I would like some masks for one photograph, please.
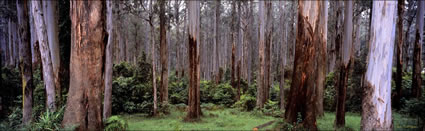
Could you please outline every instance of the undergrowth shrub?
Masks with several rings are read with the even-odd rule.
[[[116,116],[112,116],[106,120],[105,125],[105,130],[108,131],[124,131],[128,129],[128,124],[126,120],[119,118],[121,117]]]

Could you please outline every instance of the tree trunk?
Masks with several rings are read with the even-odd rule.
[[[418,7],[417,12],[418,10],[416,24],[415,29],[416,27],[415,37],[416,37],[415,41],[414,52],[413,67],[412,92],[412,96],[417,98],[421,97],[422,93],[421,92],[422,79],[421,75],[422,67],[421,61],[422,47],[422,38],[424,22],[424,1],[418,1]]]
[[[188,107],[187,120],[198,119],[199,119],[201,114],[200,101],[200,90],[199,86],[200,78],[199,73],[200,75],[200,67],[199,63],[200,61],[199,52],[199,48],[200,42],[197,40],[199,40],[200,32],[200,1],[195,1],[189,0],[187,1],[188,5],[188,9],[189,29],[189,47],[188,51],[189,61],[189,74],[190,76],[188,98]]]
[[[322,32],[321,36],[320,36],[324,42],[322,42],[316,45],[317,46],[316,63],[317,73],[316,84],[317,88],[315,91],[316,99],[317,99],[315,104],[316,108],[316,115],[318,116],[322,116],[324,115],[323,104],[324,88],[325,84],[324,84],[326,76],[327,62],[327,32],[328,12],[328,8],[325,7],[323,10],[324,12],[319,16],[323,19],[320,24],[322,26],[318,27],[321,28]]]
[[[315,85],[317,81],[318,69],[315,69],[315,61],[317,49],[319,46],[326,45],[326,27],[327,23],[326,18],[323,18],[327,13],[326,1],[299,1],[299,7],[297,27],[298,28],[296,40],[294,66],[291,86],[288,103],[286,107],[285,117],[288,122],[292,123],[297,121],[298,112],[300,112],[304,127],[308,129],[317,130],[316,119],[316,108],[315,89],[316,91]]]
[[[395,78],[396,90],[394,104],[395,108],[399,109],[400,107],[400,101],[402,94],[402,86],[403,66],[403,43],[404,39],[403,38],[403,29],[404,7],[405,9],[404,1],[406,0],[398,0],[398,4],[397,15],[398,15],[397,20],[397,35],[398,41],[396,50],[397,52],[396,60],[397,59],[396,64],[397,62],[396,69],[396,80]]]
[[[391,130],[392,126],[391,95],[391,82],[392,66],[395,32],[397,1],[374,1],[373,6],[371,26],[370,47],[368,61],[368,66],[365,78],[364,96],[362,102],[362,109],[361,130]],[[377,57],[382,56],[384,57]]]
[[[166,28],[165,7],[165,0],[161,0],[159,1],[160,11],[159,15],[160,21],[160,54],[161,68],[162,66],[161,73],[161,77],[160,98],[160,102],[165,103],[163,104],[168,103],[168,50],[166,38]]]
[[[337,96],[336,119],[336,126],[339,127],[344,127],[345,125],[345,106],[346,90],[348,85],[349,69],[352,62],[351,57],[352,59],[353,49],[352,33],[353,31],[353,1],[345,1],[344,23],[344,30],[343,43],[342,48],[343,50],[341,54],[342,61],[340,61],[339,66],[339,74],[337,90]]]
[[[102,75],[103,71],[105,42],[104,40],[105,34],[104,25],[105,27],[104,18],[104,3],[100,1],[71,1],[71,7],[70,14],[72,23],[71,28],[71,45],[70,78],[70,84],[66,108],[62,124],[65,126],[78,125],[77,130],[100,130],[103,128],[102,119],[102,111],[101,107],[102,103],[102,89],[104,82]]]
[[[53,68],[55,88],[56,89],[56,93],[58,96],[58,104],[59,106],[62,98],[60,83],[60,76],[59,72],[60,68],[60,61],[58,31],[58,19],[56,10],[57,6],[57,1],[49,1],[51,0],[42,2],[43,6],[42,8],[43,10],[43,14],[46,25],[48,39],[49,49],[51,56],[52,66]]]
[[[32,11],[34,16],[34,20],[36,28],[38,38],[40,46],[40,51],[42,60],[43,76],[45,86],[47,95],[47,101],[48,109],[52,111],[55,111],[56,107],[55,102],[55,85],[54,80],[55,76],[53,70],[51,56],[49,49],[50,49],[48,42],[47,29],[46,24],[43,18],[43,14],[41,6],[41,1],[32,1]]]
[[[16,5],[17,5],[18,24],[19,26],[18,30],[19,32],[19,49],[20,55],[19,61],[20,59],[20,66],[22,78],[23,100],[23,115],[22,122],[24,125],[28,125],[31,122],[32,118],[33,93],[33,88],[34,90],[32,79],[33,81],[32,74],[32,65],[31,50],[31,46],[30,42],[31,36],[29,31],[28,10],[28,4],[26,0],[21,0],[23,1],[17,1]]]
[[[221,2],[220,0],[216,0],[215,11],[215,22],[214,27],[215,33],[214,31],[215,36],[214,43],[215,47],[214,50],[215,48],[214,54],[215,52],[215,57],[214,62],[215,60],[215,66],[214,64],[215,70],[214,68],[215,73],[214,73],[216,77],[215,80],[216,84],[219,84],[221,78],[219,74],[219,72],[220,64],[219,66],[220,60],[220,56],[219,52],[221,48],[220,47],[220,37],[219,33],[221,33],[220,30],[219,26],[220,22],[220,10]]]
[[[271,51],[272,41],[272,29],[273,25],[272,24],[273,20],[272,11],[272,3],[270,2],[266,2],[265,5],[266,12],[265,31],[265,57],[264,76],[263,87],[264,95],[262,99],[263,103],[266,103],[269,98],[269,95],[271,84],[270,85],[272,79],[271,78],[271,57],[272,49]]]
[[[149,6],[150,10],[149,15],[150,33],[151,50],[152,70],[152,78],[153,94],[154,98],[153,103],[154,104],[153,111],[153,116],[157,116],[157,95],[156,78],[156,74],[155,53],[155,49],[154,31],[154,27],[152,21],[153,23],[153,4],[152,6],[153,0],[150,0],[149,2]]]
[[[262,108],[264,107],[264,103],[263,98],[265,94],[264,93],[264,82],[265,62],[265,39],[266,17],[266,13],[264,10],[264,9],[266,5],[266,1],[260,1],[259,6],[258,18],[259,26],[258,24],[259,30],[258,28],[259,36],[259,42],[258,40],[259,46],[258,50],[259,60],[259,69],[257,77],[257,100],[256,105],[258,108]]]
[[[112,81],[113,71],[112,66],[113,68],[113,63],[112,59],[113,55],[112,49],[112,45],[115,40],[113,21],[114,21],[113,10],[113,1],[106,1],[106,23],[107,35],[108,39],[105,51],[106,52],[105,61],[105,72],[104,76],[105,82],[104,80],[105,87],[104,96],[103,117],[104,120],[106,120],[111,116],[112,108]]]

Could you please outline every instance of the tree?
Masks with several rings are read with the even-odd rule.
[[[114,22],[113,7],[113,1],[106,1],[106,25],[108,41],[107,40],[105,51],[106,52],[105,57],[105,62],[104,87],[104,98],[103,115],[103,119],[107,119],[111,116],[112,108],[112,78],[113,72],[112,68],[113,64],[112,58],[113,56],[112,45],[115,40],[115,38],[114,31],[115,33],[114,25],[113,20]]]
[[[57,6],[57,1],[50,0],[48,1],[44,1],[42,2],[43,8],[42,6],[43,14],[46,26],[48,39],[49,49],[51,56],[54,77],[55,89],[56,93],[58,96],[58,102],[61,102],[62,97],[61,93],[60,80],[60,76],[59,72],[60,68],[60,61],[59,46],[59,42],[58,31],[59,33],[58,26],[58,18],[56,10]]]
[[[201,114],[200,101],[200,90],[199,86],[200,82],[200,66],[199,47],[200,43],[199,39],[200,33],[200,3],[201,2],[197,1],[188,0],[187,3],[188,9],[189,31],[188,29],[189,37],[189,46],[188,50],[189,64],[189,77],[190,75],[188,98],[188,107],[187,120],[195,119],[199,119]]]
[[[304,127],[315,130],[317,129],[316,120],[316,110],[315,101],[316,103],[315,94],[318,68],[315,69],[315,61],[317,49],[326,44],[326,24],[327,26],[326,16],[327,12],[326,1],[299,1],[298,8],[299,9],[297,27],[298,29],[296,38],[295,53],[294,66],[291,86],[289,94],[289,99],[286,108],[285,117],[287,121],[292,123],[297,121],[298,114],[300,111]]]
[[[397,1],[373,1],[371,28],[370,45],[367,70],[365,78],[364,95],[362,102],[362,109],[361,130],[391,130],[392,126],[391,96],[391,83],[392,65],[395,34],[396,13],[397,5]]]
[[[353,1],[345,1],[344,22],[344,30],[342,47],[342,51],[340,54],[342,59],[339,64],[339,74],[337,86],[337,97],[336,118],[336,126],[339,127],[344,127],[345,125],[345,106],[346,90],[348,85],[349,69],[352,62],[351,57],[352,59],[353,51],[353,42],[352,38],[353,30]]]
[[[32,1],[32,13],[34,16],[34,21],[37,35],[40,47],[41,58],[42,62],[43,77],[46,90],[47,98],[47,105],[49,110],[54,111],[55,111],[56,107],[55,102],[55,91],[54,74],[52,64],[52,59],[48,42],[48,37],[46,24],[43,18],[43,14],[41,6],[41,1]]]
[[[151,50],[152,68],[152,78],[153,94],[154,98],[153,103],[154,104],[153,111],[153,115],[156,116],[157,114],[157,96],[156,79],[156,72],[155,55],[155,47],[154,34],[153,17],[153,11],[152,0],[150,0],[149,5],[150,11],[149,15],[150,33]]]
[[[417,14],[416,27],[415,25],[416,30],[415,35],[416,38],[414,48],[413,68],[412,87],[412,96],[418,98],[422,95],[421,91],[422,79],[421,75],[422,69],[421,62],[422,42],[422,38],[424,23],[424,1],[419,1],[418,3]]]
[[[24,0],[22,1],[16,1],[17,9],[18,22],[19,30],[18,28],[19,34],[19,47],[20,57],[19,59],[22,78],[23,100],[23,114],[22,123],[25,125],[29,124],[32,118],[33,92],[34,88],[33,86],[32,67],[31,46],[30,41],[31,37],[29,29],[28,10],[28,1]]]
[[[102,93],[102,89],[104,82],[102,76],[103,71],[104,53],[105,44],[104,41],[105,34],[104,25],[105,27],[104,18],[104,2],[100,1],[78,1],[71,1],[71,9],[70,14],[72,23],[71,28],[71,43],[70,80],[70,85],[64,117],[62,123],[65,126],[78,125],[77,130],[97,130],[102,129],[102,108],[101,110],[102,101],[101,97]]]
[[[165,0],[160,0],[159,3],[160,10],[159,14],[160,22],[160,58],[162,70],[161,68],[161,74],[160,101],[163,103],[168,103],[168,50],[166,38],[166,27],[165,8],[165,4],[166,6]]]
[[[397,15],[398,15],[397,20],[397,39],[398,37],[396,52],[397,53],[396,60],[396,80],[395,78],[396,90],[394,104],[394,106],[398,108],[400,107],[400,102],[402,89],[402,85],[403,67],[403,43],[404,39],[403,38],[403,17],[405,5],[404,2],[406,0],[398,0],[398,4]]]
[[[215,83],[218,84],[220,82],[221,78],[221,76],[219,72],[220,64],[219,66],[220,58],[220,54],[219,56],[220,49],[221,49],[219,44],[220,42],[220,34],[219,36],[220,30],[219,26],[220,22],[220,8],[221,4],[220,0],[216,0],[215,7],[215,15],[214,32],[214,37],[215,35],[214,44],[214,49],[215,57],[214,61],[215,61],[214,65],[214,69],[216,78],[215,79]]]

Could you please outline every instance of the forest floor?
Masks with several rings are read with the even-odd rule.
[[[192,123],[183,121],[186,115],[186,113],[182,110],[174,110],[167,115],[162,115],[158,117],[149,117],[145,114],[135,114],[121,115],[121,117],[128,121],[129,130],[141,130],[139,129],[148,130],[251,130],[258,126],[271,121],[276,121],[275,123],[274,123],[259,130],[275,129],[279,126],[278,121],[282,121],[281,118],[277,118],[256,113],[257,112],[245,112],[230,108],[223,108],[221,109],[207,110],[203,109],[203,113],[204,115],[199,122]],[[393,114],[394,122],[394,130],[418,130],[417,119],[399,114],[394,112]],[[319,130],[334,130],[335,112],[326,112],[324,116],[319,118],[317,122]],[[361,117],[360,113],[348,113],[346,115],[346,130],[360,130],[360,125]]]

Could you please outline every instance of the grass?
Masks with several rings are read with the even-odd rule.
[[[417,125],[417,119],[404,115],[398,113],[393,111],[393,120],[394,130],[419,130],[421,127]],[[319,130],[334,130],[335,114],[334,112],[326,112],[322,118],[317,119],[317,122]],[[348,112],[345,117],[346,123],[346,130],[347,128],[358,131],[360,130],[361,113],[352,113]]]
[[[207,110],[203,109],[204,115],[199,122],[184,122],[183,120],[186,115],[184,111],[179,110],[175,110],[168,115],[157,117],[148,117],[144,114],[121,115],[122,117],[128,121],[129,126],[129,130],[251,130],[255,127],[262,124],[266,123],[272,120],[276,120],[274,117],[258,115],[252,112],[242,112],[236,109],[231,109],[225,108],[227,109]],[[270,128],[272,126],[269,126],[264,129]]]
[[[197,122],[184,122],[183,120],[186,115],[186,111],[172,108],[170,114],[157,117],[149,117],[145,114],[138,114],[122,115],[121,117],[128,120],[129,130],[251,130],[255,127],[261,125],[273,120],[277,121],[273,124],[261,129],[261,130],[268,129],[279,129],[280,125],[284,119],[263,115],[255,112],[245,112],[229,108],[223,108],[203,109],[204,116]],[[418,120],[414,118],[394,112],[393,113],[394,130],[418,130],[421,126],[417,126]],[[335,112],[326,112],[323,116],[317,119],[318,129],[321,130],[334,130]],[[344,130],[354,130],[359,131],[360,129],[361,113],[353,113],[347,112],[345,118],[346,122],[346,126]]]

